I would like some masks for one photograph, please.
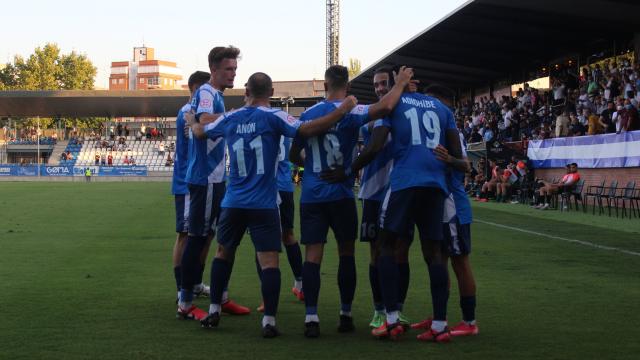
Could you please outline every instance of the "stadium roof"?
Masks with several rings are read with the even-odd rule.
[[[364,102],[376,100],[371,84],[374,69],[384,65],[407,65],[416,68],[416,77],[424,82],[436,82],[454,89],[468,89],[486,87],[492,82],[507,80],[513,83],[529,80],[526,73],[568,56],[576,56],[584,61],[591,54],[617,46],[618,50],[632,47],[634,33],[639,31],[640,1],[634,0],[471,0],[395,49],[365,70],[352,80],[352,93]]]
[[[90,91],[62,90],[60,91],[6,91],[0,92],[0,116],[23,117],[33,117],[37,116],[52,117],[175,117],[178,111],[189,99],[189,92],[185,90],[146,90],[124,91],[89,90]],[[225,96],[226,108],[236,108],[242,106],[245,98],[230,91],[231,95]]]

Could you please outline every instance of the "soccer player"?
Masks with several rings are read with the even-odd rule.
[[[413,221],[418,227],[424,260],[428,266],[434,315],[430,329],[417,337],[421,340],[428,340],[444,342],[450,339],[446,319],[448,296],[448,277],[446,265],[446,255],[442,225],[445,198],[448,194],[445,163],[437,159],[434,149],[439,145],[443,145],[456,158],[460,158],[461,154],[458,131],[451,111],[436,98],[416,93],[405,93],[392,113],[382,121],[391,129],[394,165],[390,177],[390,185],[383,203],[380,217],[381,227],[377,241],[380,247],[380,254],[378,258],[378,268],[382,295],[386,313],[386,321],[384,325],[373,330],[372,334],[377,337],[389,337],[395,339],[405,332],[399,321],[398,306],[398,269],[395,257],[398,237]]]
[[[225,192],[225,144],[223,139],[211,140],[207,139],[201,140],[190,135],[189,144],[189,163],[186,175],[190,198],[188,239],[181,262],[182,280],[178,310],[178,316],[182,318],[203,318],[207,313],[192,305],[194,285],[201,282],[205,262],[211,240],[214,236],[220,210],[220,203]],[[225,111],[222,93],[226,88],[232,88],[235,77],[240,50],[231,46],[229,47],[215,47],[210,51],[208,59],[211,76],[210,81],[197,89],[193,96],[191,104],[191,112],[183,114],[187,122],[197,121],[203,124],[212,122]],[[250,310],[231,301],[225,291],[224,310],[232,314],[248,314]]]
[[[173,172],[172,191],[175,201],[176,231],[177,235],[173,250],[173,261],[174,273],[178,294],[178,298],[181,285],[181,261],[188,234],[188,219],[190,202],[189,199],[189,191],[185,179],[188,166],[188,145],[189,139],[185,135],[184,130],[185,126],[184,113],[191,111],[191,97],[188,103],[181,108],[176,119],[176,126],[177,132]],[[195,90],[210,80],[210,74],[206,72],[196,71],[189,77],[188,82],[189,90],[192,96]],[[200,287],[204,290],[204,285]]]
[[[443,224],[443,231],[449,257],[458,282],[463,321],[453,327],[449,333],[453,336],[476,335],[478,331],[475,316],[476,294],[476,285],[469,259],[469,255],[471,251],[470,225],[472,221],[472,215],[470,203],[464,188],[464,175],[470,168],[466,153],[466,145],[463,134],[459,132],[459,138],[462,155],[462,159],[458,159],[450,155],[442,145],[438,145],[435,150],[437,158],[447,164],[450,168],[447,174],[447,184],[451,193],[445,201]],[[454,104],[449,90],[437,85],[433,85],[426,89],[426,93],[437,98],[444,104],[450,107]],[[430,329],[433,320],[430,316],[427,320],[411,325],[415,329]]]
[[[291,145],[291,138],[282,136],[280,140],[278,160],[277,180],[279,199],[279,209],[282,234],[282,242],[284,245],[288,261],[294,276],[294,284],[291,291],[298,300],[303,301],[304,297],[302,290],[302,256],[299,244],[295,238],[293,230],[294,228],[294,199],[293,197],[294,187],[292,179],[291,162],[289,160],[289,152]],[[256,264],[258,273],[261,274],[261,268],[256,257]],[[264,302],[257,308],[260,312],[264,311]]]
[[[389,181],[389,176],[392,166],[391,138],[388,127],[383,126],[382,120],[377,120],[364,125],[361,129],[365,146],[351,166],[352,173],[357,173],[364,168],[358,197],[362,200],[362,219],[360,231],[360,241],[370,243],[369,277],[374,307],[374,314],[369,326],[376,329],[385,323],[385,313],[380,289],[377,265],[378,249],[376,240],[379,229],[379,215],[381,206]],[[410,322],[401,312],[407,293],[410,277],[410,270],[408,260],[408,254],[409,246],[413,237],[413,223],[404,235],[408,238],[396,243],[398,247],[396,255],[400,282],[399,287],[399,301],[398,305],[400,322],[405,326],[409,326]],[[393,70],[389,67],[383,67],[375,70],[373,80],[374,90],[379,99],[388,93],[394,83]],[[324,171],[321,178],[329,182],[341,182],[345,180],[343,168],[337,168],[329,171]],[[415,87],[411,83],[410,91],[415,92]]]
[[[328,183],[320,178],[322,171],[340,166],[350,168],[360,127],[372,119],[380,119],[393,110],[403,90],[410,80],[414,72],[409,68],[401,68],[396,85],[379,102],[369,106],[358,106],[327,133],[308,139],[295,138],[291,148],[290,159],[299,166],[304,166],[307,170],[303,181],[300,207],[301,227],[301,241],[305,246],[305,261],[303,265],[303,288],[306,311],[304,335],[312,339],[320,335],[317,307],[320,284],[320,267],[328,230],[332,229],[338,243],[339,263],[337,272],[341,303],[339,332],[350,332],[354,330],[351,308],[356,286],[356,274],[354,252],[355,240],[357,236],[357,212],[353,192],[354,178],[352,173],[347,173],[347,179],[340,183]],[[327,98],[304,112],[299,119],[303,122],[312,121],[333,111],[346,96],[348,89],[348,70],[345,66],[335,65],[328,68],[325,73],[325,87]],[[300,155],[303,148],[306,154],[304,158]]]
[[[195,136],[202,136],[204,131],[209,139],[226,138],[230,157],[229,187],[222,203],[222,212],[220,220],[218,241],[221,247],[212,264],[212,299],[208,316],[200,322],[204,328],[216,327],[220,319],[223,285],[227,282],[232,269],[236,249],[248,227],[261,268],[261,288],[265,306],[262,327],[263,338],[271,338],[279,335],[275,322],[280,290],[279,252],[281,248],[281,234],[277,202],[277,191],[276,170],[281,136],[292,137],[297,136],[305,138],[323,133],[350,111],[357,103],[354,97],[349,98],[327,115],[310,122],[302,122],[282,111],[269,109],[269,99],[273,94],[272,81],[265,73],[255,73],[248,80],[246,90],[246,106],[236,111],[229,112],[214,122],[205,126],[195,123],[191,124]]]

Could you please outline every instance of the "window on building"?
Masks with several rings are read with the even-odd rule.
[[[118,78],[118,84],[124,84],[124,79],[120,78],[119,80]]]
[[[150,85],[159,85],[159,78],[157,77],[151,77],[147,79],[147,84]]]
[[[118,83],[117,82],[117,79],[112,79],[111,83],[114,84]]]
[[[145,79],[144,78],[140,78],[140,84],[144,84],[145,83]]]

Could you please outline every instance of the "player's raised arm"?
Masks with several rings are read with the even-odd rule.
[[[324,133],[328,130],[354,108],[357,104],[357,99],[353,96],[348,96],[340,105],[337,109],[326,115],[311,121],[303,122],[298,129],[297,135],[304,138],[307,138],[319,135]]]
[[[391,113],[393,109],[396,105],[405,89],[409,84],[413,76],[413,69],[403,66],[395,76],[395,83],[391,90],[378,101],[378,102],[371,105],[368,110],[370,119],[379,119],[384,117]]]

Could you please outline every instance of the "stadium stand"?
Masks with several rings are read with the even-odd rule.
[[[70,153],[72,158],[60,161],[60,165],[75,166],[89,166],[94,165],[95,159],[95,154],[107,156],[111,153],[113,160],[111,165],[116,166],[135,165],[130,163],[132,156],[137,166],[147,166],[148,171],[172,171],[173,164],[167,166],[167,154],[173,160],[175,155],[174,148],[170,145],[175,142],[175,136],[169,136],[164,140],[136,140],[134,136],[129,136],[125,138],[125,144],[116,144],[113,148],[102,146],[107,141],[93,140],[88,140],[81,144],[71,141],[65,150],[65,153]],[[160,154],[158,150],[163,141],[166,147],[164,154]]]

